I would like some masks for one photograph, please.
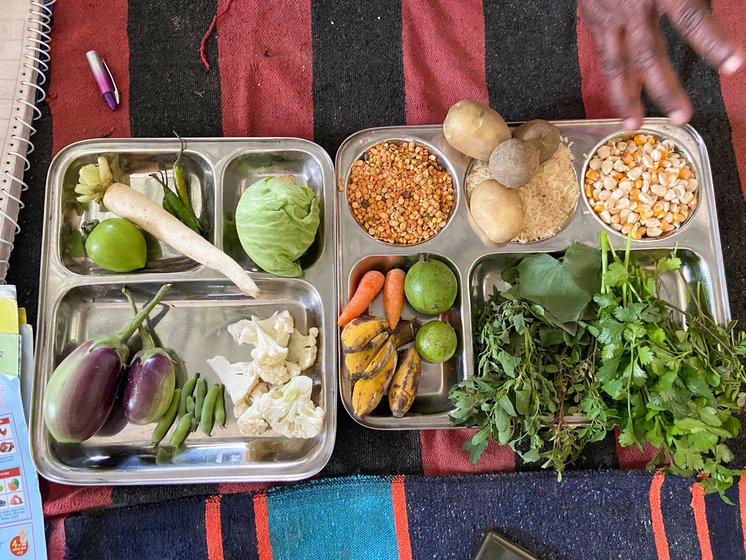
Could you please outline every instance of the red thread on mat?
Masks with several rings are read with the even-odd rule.
[[[206,44],[213,32],[216,26],[218,18],[222,17],[230,8],[232,0],[228,0],[228,1],[224,8],[217,13],[213,18],[210,25],[207,30],[201,41],[200,48],[200,58],[207,71],[209,71],[210,67],[205,54],[205,50]]]
[[[699,484],[695,482],[691,489],[692,496],[691,505],[693,511],[696,531],[700,546],[702,560],[713,560],[713,554],[711,546],[706,510],[704,491],[703,487]]]
[[[205,523],[206,543],[208,560],[223,560],[222,528],[221,517],[221,496],[217,495],[208,497],[205,502]]]
[[[257,541],[257,549],[259,560],[272,560],[272,551],[269,527],[268,510],[265,493],[258,493],[253,497],[254,509],[254,518]]]
[[[746,556],[746,472],[740,476],[738,485],[739,507],[739,513],[741,525],[744,552]]]
[[[48,522],[51,529],[47,540],[48,556],[49,560],[64,560],[66,548],[66,544],[65,521],[68,515],[64,515],[56,517],[50,518],[49,517]]]
[[[669,560],[670,556],[661,505],[661,490],[665,479],[665,475],[662,471],[657,471],[652,480],[649,492],[649,500],[652,525],[658,560]]]
[[[406,503],[406,498],[404,482],[404,476],[398,475],[392,478],[391,486],[393,513],[398,551],[398,560],[412,560],[412,554],[410,537],[408,523],[408,515]]]

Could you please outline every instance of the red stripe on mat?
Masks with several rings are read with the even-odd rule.
[[[108,486],[75,486],[56,484],[40,478],[40,487],[42,494],[43,510],[45,517],[58,516],[91,508],[104,506],[112,504],[112,488]]]
[[[619,428],[615,427],[615,441],[618,464],[620,469],[640,469],[645,468],[648,463],[658,454],[658,450],[646,442],[643,445],[643,450],[634,445],[625,447],[619,446]]]
[[[704,491],[703,487],[695,482],[691,489],[692,496],[691,505],[693,511],[696,531],[700,546],[702,560],[713,560],[713,554],[711,546],[707,517]]]
[[[739,507],[739,511],[741,526],[743,543],[744,553],[746,557],[746,473],[740,476],[738,485]]]
[[[251,492],[251,493],[264,491],[273,485],[269,483],[223,483],[218,485],[218,493],[222,495],[227,494],[233,494]]]
[[[595,51],[592,36],[578,9],[578,16],[576,22],[576,28],[578,59],[581,77],[581,89],[586,118],[610,118],[616,116],[609,103],[609,99],[606,90],[606,81],[600,61]]]
[[[488,102],[484,58],[485,50],[483,5],[481,0],[402,0],[402,41],[405,85],[405,103],[407,124],[439,123],[443,121],[449,107],[460,99],[472,99],[484,103]]]
[[[53,142],[53,153],[57,153],[63,147],[78,140],[97,137],[130,137],[129,102],[129,51],[127,31],[128,0],[111,0],[106,2],[60,2],[55,6],[51,48],[52,63],[48,99],[52,114]],[[112,113],[103,100],[89,68],[85,55],[88,50],[96,50],[108,65],[120,92],[120,108]]]
[[[51,529],[47,539],[47,546],[48,560],[64,560],[66,549],[66,541],[65,524],[66,515],[46,519]]]
[[[218,21],[218,53],[221,82],[223,135],[228,136],[294,136],[311,139],[313,134],[311,7],[310,0],[296,0],[292,2],[232,2],[229,8]],[[218,0],[218,14],[225,8],[230,0]]]
[[[667,539],[661,505],[661,491],[665,478],[665,474],[657,470],[653,477],[650,488],[649,497],[652,525],[658,560],[670,560],[669,547]]]
[[[221,512],[220,510],[221,496],[209,496],[205,502],[205,521],[206,543],[208,556],[208,560],[223,560],[222,528],[221,521]]]
[[[746,198],[746,99],[743,94],[746,89],[746,70],[743,69],[734,75],[721,77],[721,90],[724,103],[732,130],[732,141],[736,156],[743,194]],[[712,11],[718,20],[735,40],[742,45],[746,45],[746,3],[729,0],[711,0]]]
[[[469,460],[469,454],[461,449],[463,443],[476,432],[471,429],[453,429],[449,430],[421,430],[422,463],[424,474],[429,476],[442,475],[452,475],[470,473],[511,472],[515,470],[515,453],[508,447],[491,442],[476,464],[472,464]]]
[[[258,493],[253,497],[254,509],[254,517],[257,541],[257,548],[259,560],[272,560],[272,551],[269,528],[268,512],[266,500],[266,495],[263,493]]]
[[[408,523],[408,516],[406,502],[406,497],[404,483],[404,477],[399,475],[392,478],[391,489],[396,538],[397,538],[398,556],[398,560],[412,560],[412,554]]]

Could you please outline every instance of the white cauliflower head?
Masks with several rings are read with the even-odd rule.
[[[262,416],[273,430],[279,434],[291,438],[314,438],[322,431],[325,412],[321,407],[316,407],[310,398],[314,381],[309,377],[300,375],[293,378],[285,385],[275,387],[259,398],[258,407]]]
[[[207,360],[207,362],[219,378],[221,383],[225,386],[234,405],[234,416],[238,417],[249,405],[249,397],[259,382],[259,376],[254,370],[252,362],[242,362],[230,363],[223,355],[219,355]]]
[[[241,320],[228,326],[228,331],[238,344],[257,344],[257,328],[261,328],[281,346],[287,347],[290,335],[294,330],[294,321],[293,317],[288,310],[274,312],[273,315],[266,319],[260,319],[253,315],[250,320]]]
[[[296,364],[300,369],[300,371],[305,371],[314,365],[317,355],[317,339],[319,332],[318,328],[313,327],[309,330],[308,335],[304,335],[297,330],[292,333],[289,340],[287,361]]]

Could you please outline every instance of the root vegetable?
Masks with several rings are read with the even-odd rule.
[[[386,274],[383,295],[383,299],[386,318],[391,329],[395,329],[400,319],[404,304],[404,285],[406,273],[400,269],[392,269]]]
[[[458,151],[476,159],[487,160],[498,145],[511,137],[510,131],[504,120],[496,111],[485,105],[469,100],[461,100],[450,108],[443,124],[444,135],[449,144]]]
[[[103,197],[103,202],[107,209],[117,215],[130,221],[186,256],[203,265],[222,273],[228,278],[244,293],[253,297],[258,297],[260,292],[248,273],[234,260],[166,211],[147,197],[125,185],[118,183],[113,183],[107,188]]]
[[[342,312],[338,321],[338,326],[343,326],[362,314],[367,310],[370,304],[380,292],[384,286],[385,278],[381,272],[370,270],[362,278],[358,287],[348,304]]]
[[[514,138],[530,142],[539,150],[540,161],[543,162],[549,159],[554,153],[558,147],[560,142],[560,133],[558,128],[545,120],[535,119],[521,125],[512,132]]]
[[[489,240],[499,244],[508,242],[519,234],[523,227],[523,210],[520,195],[516,190],[507,188],[493,180],[487,180],[479,184],[472,194],[470,204],[470,212],[473,220]]]
[[[511,139],[499,144],[489,157],[489,167],[491,175],[503,186],[511,188],[517,188],[523,186],[531,180],[538,170],[540,161],[539,150],[531,143],[517,139]]]

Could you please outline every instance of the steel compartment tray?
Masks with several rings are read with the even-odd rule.
[[[70,236],[86,219],[111,217],[91,204],[84,212],[74,202],[73,190],[80,165],[90,163],[98,153],[123,156],[128,160],[130,185],[159,201],[156,182],[147,175],[157,170],[157,161],[173,162],[180,146],[177,139],[108,139],[83,141],[64,148],[53,161],[48,174],[42,256],[36,367],[33,387],[30,429],[32,455],[39,473],[50,480],[70,484],[151,484],[295,480],[313,476],[327,464],[333,450],[336,427],[336,316],[328,311],[336,308],[335,256],[330,246],[335,217],[331,196],[334,191],[332,159],[313,142],[289,138],[186,139],[192,202],[209,239],[251,271],[263,294],[257,301],[243,295],[223,276],[175,253],[161,243],[162,257],[152,260],[144,270],[126,274],[109,273],[72,256],[68,249]],[[150,438],[154,425],[128,426],[113,438],[96,436],[80,444],[61,444],[52,440],[44,426],[42,405],[47,377],[70,347],[98,333],[118,330],[129,315],[129,307],[120,290],[127,284],[139,305],[144,303],[166,282],[174,285],[150,317],[164,346],[175,350],[187,368],[179,373],[178,384],[199,370],[211,385],[218,378],[204,360],[220,353],[232,361],[247,361],[247,346],[239,347],[226,332],[226,325],[254,314],[265,318],[276,310],[289,309],[302,332],[315,325],[320,330],[317,362],[308,373],[314,380],[314,401],[326,409],[323,433],[313,440],[296,440],[274,437],[248,438],[240,434],[232,414],[232,402],[226,397],[227,427],[207,437],[198,430],[189,436],[186,450],[166,464],[156,464]],[[287,279],[260,272],[240,248],[234,222],[234,210],[242,191],[259,178],[291,174],[318,195],[322,218],[317,239],[301,261],[305,272],[303,278]]]
[[[455,305],[443,318],[456,327],[460,342],[457,354],[450,362],[440,365],[423,363],[423,371],[417,398],[407,415],[398,419],[391,416],[384,401],[372,414],[361,419],[352,414],[350,383],[345,373],[343,355],[339,356],[338,365],[341,400],[345,408],[356,421],[366,427],[383,430],[453,428],[449,415],[452,408],[447,399],[448,391],[454,383],[474,374],[474,357],[473,320],[475,308],[482,304],[496,286],[504,288],[500,273],[510,258],[533,252],[560,253],[576,240],[598,247],[598,234],[605,228],[586,202],[578,179],[579,198],[574,214],[568,223],[557,235],[544,241],[530,244],[509,243],[501,246],[486,246],[471,228],[465,189],[465,177],[473,160],[451,148],[438,125],[372,128],[360,131],[347,138],[336,155],[335,170],[338,192],[336,197],[338,282],[339,302],[345,302],[367,268],[384,270],[410,262],[420,254],[432,254],[451,264],[457,274],[460,293]],[[405,140],[423,143],[435,152],[442,164],[452,173],[457,194],[457,203],[447,226],[437,235],[424,243],[410,247],[385,244],[372,238],[358,225],[349,208],[345,190],[351,166],[369,147],[386,140]],[[715,320],[722,323],[730,319],[730,315],[710,165],[704,141],[691,126],[673,127],[663,118],[646,119],[641,130],[671,138],[694,166],[699,182],[699,204],[686,224],[675,234],[662,239],[633,241],[632,248],[654,255],[678,245],[682,258],[684,275],[688,284],[701,282],[708,307]],[[616,120],[578,120],[553,122],[571,145],[576,175],[580,178],[587,160],[606,139],[621,132],[621,122]],[[678,275],[664,279],[664,296],[671,301],[684,304],[687,288],[683,280]],[[626,241],[615,232],[607,229],[614,246],[621,247]],[[371,312],[380,316],[383,312],[377,299]],[[413,310],[407,306],[402,318],[412,318]]]

